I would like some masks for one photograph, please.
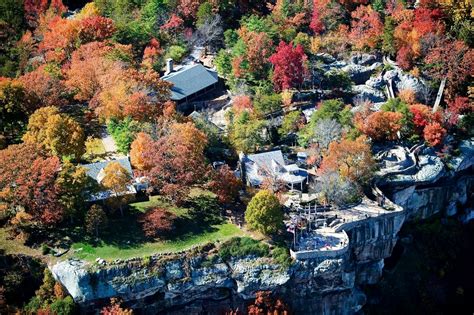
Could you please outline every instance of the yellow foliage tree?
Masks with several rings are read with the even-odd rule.
[[[30,117],[26,133],[23,137],[23,141],[27,143],[34,143],[38,144],[53,154],[59,157],[70,156],[77,160],[85,153],[85,138],[84,133],[79,124],[70,117],[64,114],[59,113],[58,108],[52,106],[41,108],[34,112]]]
[[[118,162],[110,162],[104,169],[104,176],[101,183],[105,188],[112,191],[114,195],[113,201],[115,201],[120,210],[122,217],[123,215],[123,206],[127,200],[127,195],[128,187],[127,187],[131,180],[131,174]]]

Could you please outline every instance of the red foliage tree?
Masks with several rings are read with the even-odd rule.
[[[30,27],[36,27],[40,16],[46,12],[48,8],[51,13],[54,14],[59,15],[67,11],[67,8],[63,4],[61,0],[51,0],[51,3],[47,0],[24,0],[23,5],[25,14],[25,18],[27,22]]]
[[[183,26],[184,22],[180,17],[173,13],[167,22],[161,26],[161,29],[166,30],[177,30]]]
[[[459,115],[463,115],[468,114],[474,112],[474,103],[469,100],[469,98],[465,97],[459,97],[459,96],[452,100],[448,101],[448,106],[447,110],[448,118],[448,122],[450,125],[454,125],[458,122],[459,118]]]
[[[256,296],[254,303],[248,306],[248,310],[247,315],[260,315],[267,314],[282,315],[286,315],[290,313],[288,306],[280,299],[276,299],[272,297],[270,291],[257,291]]]
[[[268,58],[271,53],[271,47],[273,46],[273,42],[266,33],[260,32],[248,31],[246,27],[244,27],[239,30],[239,34],[245,44],[246,48],[246,53],[244,57],[248,63],[248,70],[252,73],[257,77],[264,75],[263,70],[268,63]]]
[[[307,71],[306,64],[307,57],[302,46],[298,44],[295,48],[291,41],[288,45],[283,41],[281,41],[276,51],[269,59],[274,66],[273,81],[276,92],[284,89],[288,89],[296,87],[302,84]]]
[[[392,112],[379,111],[371,114],[363,120],[361,119],[355,119],[357,128],[365,134],[371,138],[377,141],[388,140],[396,140],[398,137],[398,133],[401,129],[402,125],[401,121],[403,117],[402,113]]]
[[[208,186],[212,192],[214,192],[218,197],[219,202],[224,203],[229,203],[236,200],[239,195],[239,191],[242,185],[241,181],[238,179],[228,165],[224,165],[224,166],[213,172],[211,176],[211,180],[208,184]]]
[[[432,109],[429,107],[425,105],[421,104],[417,104],[413,105],[410,105],[409,109],[413,116],[413,123],[415,127],[415,130],[420,134],[422,133],[424,128],[430,123],[433,117]]]
[[[425,127],[423,133],[425,141],[431,146],[435,147],[441,144],[447,132],[446,129],[444,129],[440,123],[436,122],[432,123],[431,123]]]
[[[191,123],[175,123],[169,128],[169,133],[153,143],[151,147],[147,148],[143,155],[149,162],[152,167],[143,174],[148,176],[153,187],[172,200],[179,203],[187,196],[192,185],[202,182],[203,176],[207,170],[203,154],[207,139],[204,133],[199,130]]]
[[[147,237],[153,238],[161,236],[172,231],[176,217],[174,214],[162,208],[155,208],[148,211],[139,218],[139,222],[142,224],[142,228],[144,233]]]
[[[314,34],[320,34],[325,31],[325,26],[323,22],[323,19],[322,12],[326,7],[327,6],[329,1],[325,0],[313,0],[313,8],[312,15],[310,23],[310,27]]]
[[[243,111],[247,110],[248,111],[253,111],[253,105],[252,101],[250,97],[246,95],[239,95],[234,98],[233,103],[233,109],[236,115],[238,115]]]
[[[377,11],[373,10],[371,6],[364,6],[360,5],[356,10],[351,13],[352,18],[351,25],[351,31],[350,36],[356,48],[359,49],[366,47],[373,49],[376,47],[380,40],[381,36],[383,32],[383,24],[379,15]]]
[[[397,61],[403,70],[409,70],[417,60],[423,53],[424,39],[431,37],[435,38],[438,36],[443,34],[445,30],[445,26],[442,19],[442,12],[438,9],[418,8],[414,10],[404,10],[399,8],[393,13],[395,18],[399,23],[395,30],[394,35],[398,46]]]
[[[78,38],[79,30],[78,26],[79,22],[76,20],[72,20],[64,19],[58,16],[56,16],[47,22],[47,26],[43,33],[43,39],[39,46],[40,51],[44,52],[48,61],[62,62],[72,54],[78,44]]]
[[[463,42],[458,40],[454,41],[444,40],[437,43],[435,47],[431,49],[425,58],[425,62],[430,66],[428,73],[439,80],[446,78],[447,82],[448,95],[453,97],[459,89],[474,73],[474,49],[470,48]]]
[[[92,17],[87,17],[81,20],[79,26],[79,38],[82,44],[95,41],[101,41],[105,39],[110,38],[116,31],[113,20],[111,19],[100,16],[90,16]]]
[[[179,4],[177,8],[179,14],[185,18],[185,19],[194,20],[196,17],[196,15],[200,5],[203,1],[199,0],[179,0]]]
[[[59,222],[63,216],[63,208],[59,201],[59,189],[56,184],[56,178],[60,170],[60,160],[56,157],[47,157],[43,155],[40,149],[34,145],[24,144],[10,146],[6,149],[0,151],[0,186],[0,191],[9,205],[13,208],[17,206],[23,207],[27,213],[31,215],[35,223],[52,224]]]
[[[67,91],[61,79],[59,73],[52,73],[48,71],[44,65],[43,65],[19,78],[19,80],[28,92],[35,94],[40,101],[42,106],[60,106],[64,104],[63,94]]]
[[[145,49],[143,55],[142,65],[149,68],[152,68],[154,63],[156,62],[158,57],[163,53],[163,49],[161,47],[160,43],[156,38],[152,38],[150,41],[149,45],[145,47]]]
[[[102,308],[100,312],[101,315],[133,315],[133,311],[130,309],[126,309],[121,307],[121,300],[120,300],[116,298],[111,298],[110,303],[110,305]]]

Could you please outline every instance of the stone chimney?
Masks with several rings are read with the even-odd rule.
[[[170,74],[172,71],[173,73],[173,60],[172,58],[168,58],[166,61],[166,70],[165,75]]]

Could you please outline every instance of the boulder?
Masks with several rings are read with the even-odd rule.
[[[354,101],[367,100],[374,103],[378,103],[386,101],[386,97],[384,93],[381,91],[370,87],[366,85],[357,85],[353,87],[353,92],[357,95],[354,97]]]
[[[375,89],[381,89],[385,86],[385,82],[381,76],[376,76],[378,77],[372,77],[368,79],[365,83],[365,85]]]
[[[383,76],[383,80],[386,82],[392,80],[394,88],[398,91],[405,90],[411,90],[415,92],[417,99],[423,100],[424,95],[428,87],[423,80],[413,76],[411,74],[405,73],[400,69],[394,69],[386,72]]]
[[[381,66],[381,64],[379,63],[375,63],[370,66],[366,66],[355,64],[350,64],[342,68],[341,70],[347,72],[352,81],[356,84],[363,84],[370,79],[370,78],[376,70],[377,68]]]
[[[336,60],[333,56],[327,53],[318,53],[317,55],[316,53],[316,58],[320,60],[324,63],[329,64],[335,62]]]
[[[353,55],[352,54],[350,61],[352,62],[351,63],[359,65],[368,66],[373,64],[378,61],[378,59],[376,55],[369,54],[363,53],[358,53]]]

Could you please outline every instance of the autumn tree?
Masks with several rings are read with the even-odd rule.
[[[211,175],[211,181],[207,184],[210,190],[216,194],[220,203],[230,203],[236,200],[239,196],[239,191],[242,186],[242,182],[238,179],[234,173],[228,165],[224,165],[217,170],[213,171]]]
[[[272,80],[273,78],[274,87],[276,91],[280,91],[284,89],[289,89],[299,87],[303,82],[307,71],[306,64],[307,57],[302,46],[298,44],[295,48],[292,43],[287,44],[283,41],[281,41],[274,54],[270,56],[269,61],[274,65],[273,75]]]
[[[110,303],[110,305],[105,307],[101,309],[100,314],[103,315],[133,315],[133,310],[129,309],[125,309],[121,307],[121,300],[120,300],[116,298],[111,298]]]
[[[66,156],[71,156],[78,161],[85,152],[85,138],[83,130],[78,123],[68,116],[60,113],[56,107],[45,107],[37,110],[30,117],[27,130],[22,139],[27,143],[36,143],[43,147],[54,155],[61,157]]]
[[[78,36],[81,43],[82,44],[95,41],[102,41],[106,39],[111,37],[116,31],[114,23],[112,19],[100,16],[92,16],[81,19],[78,28]]]
[[[443,13],[438,9],[418,8],[414,10],[399,10],[393,14],[395,19],[400,22],[394,31],[394,36],[398,47],[397,62],[402,69],[407,70],[411,69],[415,63],[423,53],[423,41],[428,38],[440,36],[444,33],[445,27],[442,19]]]
[[[460,114],[461,115],[466,115],[470,114],[474,112],[474,102],[470,101],[468,97],[463,97],[459,96],[455,98],[453,99],[455,100],[450,100],[447,102],[448,104],[447,112],[448,116],[448,123],[452,125],[454,125],[458,123]]]
[[[192,185],[202,182],[207,167],[204,158],[204,150],[207,143],[207,139],[204,133],[196,128],[193,123],[174,123],[169,128],[169,132],[153,143],[153,145],[147,149],[143,155],[144,158],[149,161],[151,168],[143,173],[149,177],[152,186],[170,199],[178,203],[182,202],[187,196]]]
[[[252,304],[248,306],[247,313],[249,315],[259,315],[266,314],[283,315],[287,315],[291,313],[287,305],[280,299],[272,297],[272,293],[269,291],[257,291],[256,294],[255,300]]]
[[[267,190],[261,190],[250,201],[245,212],[245,219],[250,228],[257,230],[267,235],[276,233],[283,224],[283,213],[278,198],[271,192]]]
[[[151,137],[145,133],[141,132],[136,135],[136,139],[132,142],[130,152],[130,158],[132,166],[136,168],[141,171],[150,169],[152,165],[149,162],[144,155],[148,148],[149,148],[153,145],[153,141]]]
[[[425,141],[431,146],[434,147],[439,145],[442,143],[447,132],[446,129],[443,128],[441,124],[437,122],[434,122],[429,124],[424,128],[423,133]]]
[[[123,205],[127,202],[127,198],[128,186],[130,184],[132,176],[127,169],[126,169],[118,162],[110,162],[104,169],[104,176],[100,182],[103,187],[109,190],[113,193],[113,202],[116,202],[122,216],[123,216]]]
[[[58,187],[60,194],[60,202],[64,209],[65,217],[69,218],[72,223],[74,219],[83,217],[83,211],[85,207],[85,199],[87,198],[86,193],[92,193],[95,189],[93,179],[88,176],[85,167],[77,166],[66,160],[63,164],[56,180],[56,184]]]
[[[357,49],[362,49],[366,47],[370,49],[375,49],[379,43],[382,35],[384,26],[378,13],[370,6],[364,6],[360,5],[356,10],[351,13],[352,18],[351,25],[351,30],[350,37],[354,44]]]
[[[139,218],[139,222],[142,224],[142,228],[146,236],[152,238],[160,237],[167,233],[171,232],[174,227],[174,220],[176,219],[176,215],[162,208],[156,208],[149,210],[145,213]]]
[[[14,213],[21,209],[31,216],[31,220],[33,224],[37,224],[54,225],[63,219],[63,207],[59,200],[60,192],[55,180],[60,170],[60,160],[56,157],[48,157],[37,145],[31,144],[21,144],[19,145],[12,145],[5,149],[0,151],[0,187],[0,191],[2,195],[2,201],[6,203],[10,211]]]
[[[253,104],[251,99],[250,96],[246,95],[239,95],[233,98],[232,108],[235,114],[238,115],[244,111],[247,111],[252,112],[253,110]]]
[[[469,47],[461,41],[457,41],[443,40],[430,50],[425,59],[425,61],[428,66],[428,73],[435,78],[439,80],[446,78],[447,80],[448,95],[454,97],[455,93],[460,90],[467,80],[471,77],[474,72],[474,49]]]
[[[35,109],[39,107],[39,100],[25,89],[23,85],[18,81],[4,78],[0,78],[0,134],[4,136],[7,142],[14,142],[20,138],[28,120],[28,116],[33,113]]]
[[[372,177],[375,169],[375,164],[370,147],[365,136],[361,136],[354,140],[344,139],[339,142],[333,142],[329,145],[329,149],[323,157],[323,161],[321,167],[324,170],[333,170],[338,172],[342,177],[346,177],[352,181],[364,184],[368,182]]]
[[[97,238],[99,235],[99,230],[104,228],[107,224],[108,220],[105,212],[101,206],[97,204],[93,204],[90,208],[85,217],[85,223],[86,229],[89,234],[93,234]]]
[[[59,69],[49,65],[48,66],[42,65],[34,70],[25,74],[19,78],[19,80],[24,88],[30,93],[34,94],[41,103],[42,106],[62,106],[65,102],[64,96],[66,92],[66,89],[62,81],[62,76]]]
[[[360,117],[355,118],[356,123],[356,127],[363,133],[372,139],[376,141],[381,141],[390,140],[388,141],[398,140],[402,126],[402,122],[403,114],[396,112],[378,111],[371,114],[364,118]]]

